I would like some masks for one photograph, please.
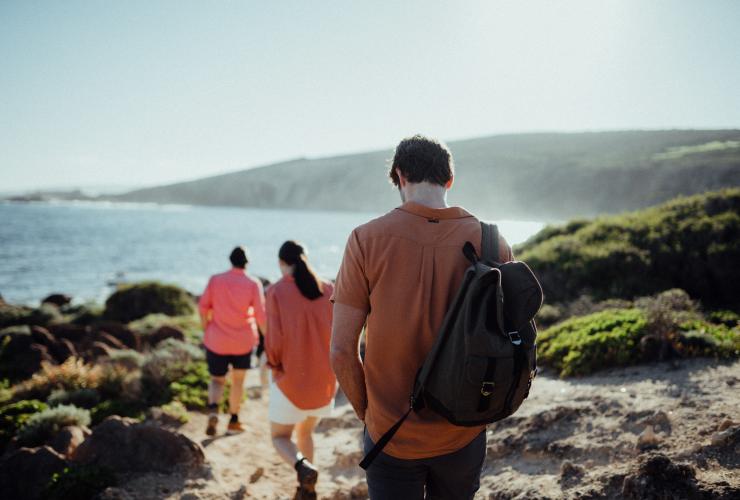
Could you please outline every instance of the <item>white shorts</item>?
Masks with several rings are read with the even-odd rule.
[[[294,425],[299,423],[310,417],[322,418],[331,416],[334,406],[334,399],[327,405],[321,408],[306,410],[298,408],[288,399],[274,382],[271,381],[268,411],[269,419],[271,422],[284,425]]]

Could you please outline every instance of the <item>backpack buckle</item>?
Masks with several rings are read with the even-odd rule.
[[[488,382],[484,381],[481,388],[481,394],[484,396],[490,396],[492,393],[495,386],[495,382]],[[490,386],[490,390],[486,390],[486,386]]]
[[[508,334],[509,338],[513,345],[519,346],[522,342],[521,336],[520,336],[518,331],[511,331],[513,332],[508,332]]]

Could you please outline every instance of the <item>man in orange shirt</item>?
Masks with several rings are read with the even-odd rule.
[[[398,187],[403,204],[385,215],[355,229],[350,236],[336,283],[331,353],[332,365],[341,386],[359,417],[366,425],[365,452],[407,411],[415,375],[430,350],[447,311],[461,283],[468,263],[461,249],[468,240],[481,253],[481,222],[463,208],[447,206],[446,193],[452,187],[454,172],[452,157],[446,146],[432,139],[417,135],[401,141],[396,149],[390,171],[391,180]],[[374,499],[472,498],[479,487],[479,478],[485,454],[485,427],[457,427],[427,408],[411,414],[388,445],[367,470],[370,497]],[[364,365],[358,354],[358,339],[365,324],[367,329]],[[512,260],[511,249],[501,237],[499,254],[504,261]]]
[[[229,399],[229,410],[231,417],[227,429],[230,434],[244,431],[238,419],[243,393],[243,387],[246,371],[250,366],[252,349],[259,343],[258,327],[265,331],[266,319],[264,294],[261,282],[245,273],[248,261],[244,247],[235,247],[230,256],[232,267],[229,271],[212,276],[199,301],[199,310],[204,331],[204,342],[208,367],[211,378],[208,394],[208,405],[210,412],[206,434],[215,435],[218,422],[218,407],[223,395],[227,372],[231,366],[231,387]]]

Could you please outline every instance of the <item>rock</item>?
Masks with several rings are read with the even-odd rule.
[[[578,464],[575,464],[568,460],[565,460],[561,465],[561,477],[567,477],[580,476],[584,474],[585,470],[583,466]]]
[[[36,343],[47,346],[47,347],[52,345],[57,341],[54,337],[46,328],[39,326],[32,326],[30,330],[32,339]]]
[[[5,499],[23,499],[34,500],[40,498],[44,489],[54,474],[63,470],[68,464],[64,457],[50,447],[46,446],[38,448],[22,448],[12,452],[0,459],[0,491]]]
[[[74,462],[84,464],[94,464],[109,468],[117,473],[138,472],[170,472],[181,467],[191,471],[201,466],[205,459],[203,450],[200,446],[181,434],[155,426],[138,423],[132,419],[114,416],[107,419],[96,427],[91,434],[74,452],[71,457]]]
[[[129,348],[123,344],[120,340],[113,336],[105,332],[98,332],[98,341],[103,343],[112,348],[121,350]]]
[[[350,493],[350,499],[365,499],[369,498],[369,492],[367,483],[363,481],[362,483],[357,484],[351,488]]]
[[[57,294],[52,294],[48,296],[41,301],[42,304],[51,304],[60,307],[64,306],[68,304],[72,301],[72,297],[66,294],[56,293]]]
[[[96,333],[105,332],[118,340],[127,347],[133,349],[139,349],[139,343],[137,337],[125,324],[114,321],[101,321],[94,326]]]
[[[67,339],[57,339],[48,349],[52,357],[60,364],[67,360],[68,358],[77,356],[78,354],[74,344]]]
[[[75,344],[85,341],[89,336],[90,332],[89,327],[67,323],[62,323],[60,324],[50,325],[48,329],[56,339],[66,339]]]
[[[134,497],[125,490],[121,488],[115,487],[108,487],[97,495],[95,498],[98,500],[134,500]]]
[[[726,446],[738,443],[740,436],[740,426],[735,427],[729,427],[723,430],[712,435],[711,440],[711,445],[717,447]]]
[[[637,447],[640,451],[644,451],[657,448],[661,441],[660,437],[654,433],[653,426],[651,425],[647,425],[644,431],[638,436]]]
[[[736,425],[732,419],[728,418],[727,418],[721,422],[718,428],[718,431],[721,432],[727,429]]]
[[[181,341],[185,341],[186,338],[184,332],[178,328],[165,325],[159,328],[150,334],[143,337],[148,345],[152,347],[167,339],[172,338]]]
[[[252,484],[257,482],[264,474],[264,468],[262,467],[258,467],[251,475],[249,481]]]
[[[92,432],[87,427],[73,426],[66,426],[50,441],[49,446],[62,455],[66,456],[70,456],[74,451]]]
[[[652,425],[655,431],[660,432],[665,432],[666,434],[670,434],[672,430],[671,420],[667,414],[663,411],[658,411],[643,421],[644,424]]]
[[[701,491],[696,481],[694,468],[688,465],[673,463],[667,456],[660,454],[652,454],[640,460],[637,470],[625,477],[622,488],[622,496],[627,499],[669,499],[678,498],[685,499],[702,498]]]
[[[34,342],[33,336],[22,333],[5,333],[3,337],[4,348],[2,349],[0,361],[0,377],[7,378],[14,380],[28,378],[35,373],[40,370],[42,362],[54,363],[54,359],[50,354],[46,346]]]

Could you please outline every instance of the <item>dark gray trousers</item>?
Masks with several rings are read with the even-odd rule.
[[[406,460],[398,459],[381,452],[366,471],[370,500],[402,500],[432,499],[437,500],[460,499],[472,499],[480,484],[480,476],[486,452],[486,434],[484,430],[469,444],[463,448],[450,454],[424,459]],[[366,454],[375,445],[365,430],[364,450]]]

